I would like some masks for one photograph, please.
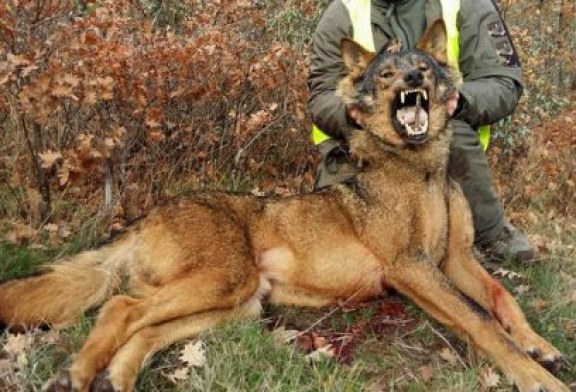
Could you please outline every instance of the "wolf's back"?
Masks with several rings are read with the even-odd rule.
[[[118,241],[97,250],[86,251],[74,256],[59,261],[49,266],[47,272],[31,277],[6,282],[0,286],[0,322],[16,329],[41,325],[64,326],[71,323],[84,311],[99,304],[109,297],[121,284],[121,269],[132,257],[135,239],[133,233],[128,233]]]

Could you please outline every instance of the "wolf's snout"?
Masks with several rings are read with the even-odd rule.
[[[413,87],[417,87],[421,86],[424,80],[424,76],[421,70],[416,69],[410,71],[405,74],[404,79],[404,80],[408,86]]]

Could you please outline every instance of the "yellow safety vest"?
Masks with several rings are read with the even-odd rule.
[[[351,19],[353,31],[353,40],[369,51],[375,52],[372,28],[370,19],[371,11],[371,0],[343,0]],[[457,26],[457,16],[460,9],[460,0],[440,0],[442,8],[442,17],[445,23],[447,32],[447,60],[449,65],[459,71],[459,32]],[[490,138],[490,125],[480,126],[478,131],[479,139],[485,151],[488,147]],[[313,124],[312,133],[312,139],[315,146],[331,138]]]

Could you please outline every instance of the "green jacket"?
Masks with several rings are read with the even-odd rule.
[[[458,88],[463,99],[455,118],[467,122],[475,128],[483,124],[491,124],[511,114],[515,108],[523,89],[520,65],[506,27],[491,0],[461,0],[458,28],[460,35],[460,57],[459,64],[464,83]],[[335,0],[328,7],[318,25],[313,38],[308,84],[310,89],[309,108],[314,123],[327,134],[340,140],[352,127],[347,119],[344,105],[335,93],[340,79],[347,73],[341,57],[340,44],[342,37],[352,37],[352,25],[347,9],[341,0]],[[391,2],[384,0],[372,0],[372,11],[371,20],[376,52],[392,38],[399,38],[404,49],[413,48],[428,25],[441,17],[441,8],[439,0],[398,0]]]

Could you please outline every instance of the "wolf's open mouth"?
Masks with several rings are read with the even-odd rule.
[[[405,138],[410,143],[417,144],[426,140],[428,128],[428,117],[429,103],[427,90],[417,88],[402,91],[397,95],[393,103],[393,119],[397,132]]]

